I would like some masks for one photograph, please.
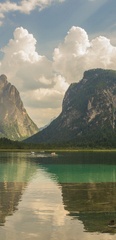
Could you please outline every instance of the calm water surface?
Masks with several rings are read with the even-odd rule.
[[[54,240],[112,240],[116,239],[116,228],[112,228],[108,227],[109,221],[113,219],[116,221],[116,153],[114,152],[101,153],[95,152],[60,153],[54,157],[47,153],[37,153],[33,155],[29,153],[11,152],[1,152],[0,155],[0,240]]]

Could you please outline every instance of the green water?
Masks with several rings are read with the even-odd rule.
[[[116,152],[95,152],[60,153],[54,157],[49,153],[37,153],[33,155],[29,153],[11,152],[1,152],[0,155],[0,240],[25,240],[27,239],[32,240],[36,239],[41,240],[57,240],[61,239],[66,240],[84,240],[88,239],[93,240],[104,240],[108,239],[112,240],[116,239],[116,228],[112,228],[108,227],[109,221],[113,219],[116,221]]]

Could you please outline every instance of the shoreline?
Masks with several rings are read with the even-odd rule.
[[[0,152],[33,152],[31,151],[38,152],[42,152],[40,151],[49,152],[116,152],[116,149],[32,149],[34,148],[30,149],[12,149],[8,148],[10,149],[0,149]]]

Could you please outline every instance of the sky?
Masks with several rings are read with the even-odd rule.
[[[115,12],[116,8],[116,0],[22,0],[10,1],[0,0],[0,75],[5,74],[9,82],[15,86],[18,90],[27,112],[31,118],[39,127],[43,127],[60,114],[62,107],[62,102],[65,93],[71,83],[78,82],[82,79],[84,71],[94,68],[112,69],[116,70],[116,16]]]

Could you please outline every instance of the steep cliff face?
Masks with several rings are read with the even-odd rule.
[[[38,130],[37,126],[35,125],[28,115],[23,105],[23,103],[21,100],[18,90],[12,85],[7,81],[7,77],[5,75],[1,75],[0,78],[0,137],[4,137],[8,138],[12,140],[20,140],[30,136],[36,133]]]
[[[64,97],[62,108],[62,111],[58,118],[53,121],[48,127],[41,132],[35,135],[28,139],[28,141],[44,143],[66,143],[72,145],[80,146],[96,144],[98,145],[104,143],[107,145],[112,146],[116,139],[116,71],[110,70],[97,69],[93,69],[88,71],[84,73],[83,79],[78,83],[71,84]]]

